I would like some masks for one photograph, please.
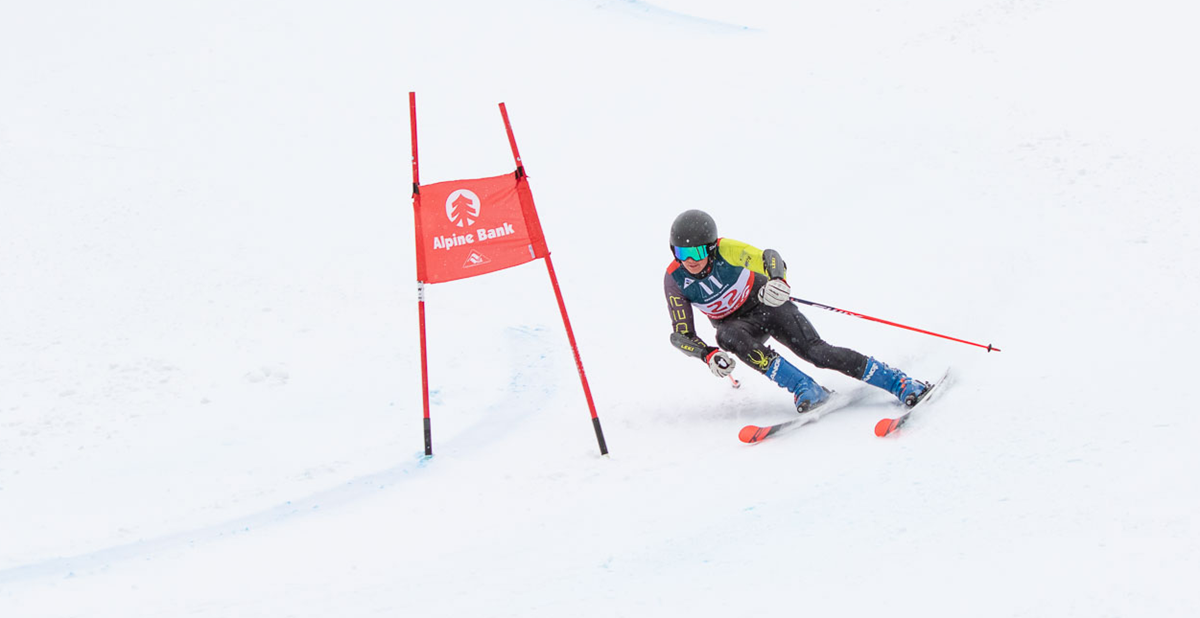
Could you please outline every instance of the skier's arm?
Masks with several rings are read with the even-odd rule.
[[[770,279],[786,279],[787,272],[786,265],[778,251],[772,249],[760,250],[746,243],[728,238],[723,238],[719,240],[718,251],[723,259],[732,264],[738,264],[757,273],[765,275]]]
[[[709,350],[717,350],[707,346],[700,340],[679,332],[673,332],[670,337],[671,343],[677,348],[689,356],[697,358],[701,360],[705,360],[709,354]]]
[[[730,375],[736,366],[736,362],[732,356],[718,348],[706,346],[697,338],[693,338],[675,331],[671,336],[672,343],[684,353],[704,361],[715,376],[722,378]]]
[[[786,264],[779,253],[773,249],[765,249],[762,253],[762,259],[764,267],[764,273],[771,279],[786,279],[787,273]]]
[[[733,264],[739,264],[758,274],[764,275],[767,279],[760,287],[756,284],[758,301],[770,307],[777,307],[787,302],[790,298],[790,285],[786,282],[787,268],[779,253],[772,249],[761,250],[742,242],[725,238],[719,240],[718,251],[723,259]]]
[[[686,354],[706,362],[709,354],[718,349],[706,344],[695,332],[693,308],[690,301],[685,298],[669,271],[664,278],[664,287],[666,299],[671,318],[673,330],[670,338],[672,345]]]

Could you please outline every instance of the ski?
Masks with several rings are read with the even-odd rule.
[[[743,443],[750,444],[761,442],[770,436],[774,436],[782,432],[792,430],[818,420],[827,414],[860,401],[870,394],[871,387],[860,387],[843,394],[835,391],[831,393],[828,401],[814,409],[790,420],[768,426],[746,425],[739,432],[739,438]]]
[[[940,390],[944,388],[950,375],[949,369],[937,380],[930,384],[920,400],[913,406],[904,411],[901,415],[895,418],[883,418],[875,426],[875,436],[884,437],[892,434],[902,427],[911,418],[911,414],[920,406],[940,394]]]

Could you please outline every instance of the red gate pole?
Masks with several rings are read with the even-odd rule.
[[[545,253],[544,257],[550,279],[557,301],[567,334],[589,409],[600,451],[602,456],[608,456],[608,451],[592,395],[565,304],[548,249],[542,235],[541,240]],[[502,101],[499,106],[515,161],[517,166],[516,175],[519,182],[527,182],[527,178],[506,109],[505,105]],[[533,207],[530,193],[530,206]]]
[[[422,241],[420,206],[418,151],[415,92],[409,92],[412,152],[413,202],[417,276],[420,355],[423,402],[423,427],[425,450],[425,457],[433,457],[432,447],[427,350],[424,283],[425,273],[424,255],[421,249]]]

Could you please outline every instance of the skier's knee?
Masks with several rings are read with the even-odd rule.
[[[753,344],[752,338],[746,333],[736,327],[725,327],[717,330],[716,335],[717,345],[723,349],[729,350],[739,354],[746,352]]]

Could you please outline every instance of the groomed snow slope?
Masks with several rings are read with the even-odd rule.
[[[1200,95],[1194,79],[1194,11],[1178,2],[998,1],[863,3],[559,0],[400,2],[122,2],[12,5],[0,23],[0,564],[0,616],[871,616],[1194,616],[1200,613],[1196,415],[1191,406],[1200,290]],[[748,448],[735,438],[740,426],[790,418],[788,394],[741,366],[737,391],[670,347],[661,286],[669,224],[678,211],[698,206],[715,215],[724,235],[783,252],[797,296],[1002,347],[998,354],[807,308],[822,336],[929,378],[952,366],[958,382],[893,440],[872,437],[871,426],[898,410],[884,393],[779,439]],[[513,168],[496,103],[507,102],[612,455],[601,459],[545,269],[540,263],[427,289],[435,458],[423,462],[407,111],[407,92],[418,92],[423,182],[489,176]],[[849,378],[813,369],[827,387],[850,389]]]

